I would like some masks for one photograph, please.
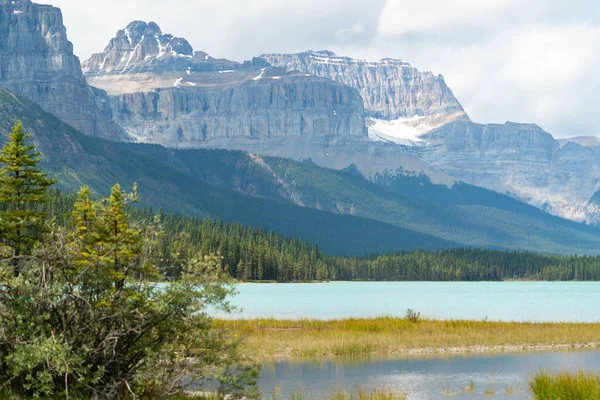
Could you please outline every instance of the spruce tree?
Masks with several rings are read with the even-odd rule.
[[[17,265],[21,256],[29,254],[34,245],[39,241],[44,230],[44,221],[45,213],[37,210],[35,206],[47,201],[47,189],[55,182],[37,166],[42,156],[36,149],[36,145],[28,145],[27,142],[32,133],[25,133],[21,122],[17,122],[13,128],[8,140],[0,152],[0,203],[2,207],[0,214],[0,243],[12,249],[14,257],[13,266]]]

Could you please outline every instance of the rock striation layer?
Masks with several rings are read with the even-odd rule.
[[[358,90],[363,98],[367,116],[387,120],[418,116],[433,116],[443,114],[458,114],[462,117],[467,117],[462,107],[442,77],[429,72],[421,72],[404,61],[390,58],[375,62],[339,56],[330,51],[308,51],[303,53],[289,54],[265,54],[260,57],[273,66],[284,68],[289,71],[301,71],[343,83]]]
[[[111,109],[106,93],[88,86],[82,73],[79,60],[73,53],[73,46],[68,40],[60,9],[46,5],[35,4],[27,0],[16,0],[12,1],[0,0],[0,86],[26,96],[41,105],[43,109],[55,115],[65,122],[87,134],[121,140],[124,136],[123,130],[111,120]]]

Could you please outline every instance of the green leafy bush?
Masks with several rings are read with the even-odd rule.
[[[0,390],[12,398],[167,398],[210,383],[220,397],[239,398],[254,395],[257,371],[253,364],[239,356],[236,343],[226,331],[214,329],[208,308],[230,309],[227,299],[234,289],[223,276],[220,259],[213,256],[191,257],[182,261],[179,279],[160,285],[150,283],[164,279],[156,265],[155,253],[162,245],[164,237],[159,218],[146,225],[131,224],[126,209],[127,203],[137,200],[137,193],[125,194],[117,184],[108,199],[94,200],[85,186],[80,193],[67,227],[57,228],[40,213],[26,212],[33,204],[45,201],[46,182],[32,180],[27,184],[36,197],[24,198],[18,206],[6,196],[7,187],[0,188],[0,197],[4,202],[0,217],[13,225],[1,224],[0,248]],[[4,167],[1,173],[4,179],[17,176],[22,167],[28,169],[31,176],[35,176],[37,160],[32,148],[13,140],[5,148],[2,155],[12,146],[22,146],[20,153],[32,156],[11,159],[1,158],[10,168]],[[44,229],[32,230],[32,222],[44,222]],[[12,218],[18,210],[22,218]]]

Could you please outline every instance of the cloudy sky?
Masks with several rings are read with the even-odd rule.
[[[83,60],[94,52],[101,51],[116,31],[136,19],[158,22],[164,32],[187,38],[196,50],[203,50],[214,56],[241,61],[266,52],[294,52],[310,49],[329,49],[341,54],[358,58],[377,59],[387,57],[403,59],[420,69],[442,74],[473,120],[480,122],[535,122],[556,136],[600,135],[600,97],[596,93],[600,87],[600,2],[592,0],[256,0],[47,0],[62,8],[69,35],[77,53]]]

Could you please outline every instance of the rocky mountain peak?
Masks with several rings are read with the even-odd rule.
[[[95,54],[83,64],[83,70],[86,75],[91,76],[110,73],[122,73],[141,68],[147,68],[153,65],[158,60],[167,60],[173,58],[187,58],[192,59],[195,51],[186,39],[168,34],[163,34],[161,29],[155,22],[133,21],[126,28],[119,30],[114,38],[109,43],[104,52]],[[209,59],[209,55],[205,55],[205,59]]]
[[[160,28],[155,22],[151,22],[147,23],[143,21],[134,21],[127,25],[125,29],[118,31],[117,36],[121,34],[125,34],[135,44],[139,43],[142,37],[146,35],[149,36],[162,35],[162,32]]]

